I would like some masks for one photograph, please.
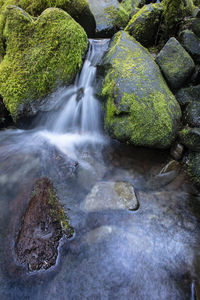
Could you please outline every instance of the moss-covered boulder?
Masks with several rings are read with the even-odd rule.
[[[192,127],[196,127],[200,128],[200,102],[192,102],[188,104],[183,114],[183,122],[188,125]]]
[[[27,111],[31,115],[33,112],[30,108],[32,102],[45,96],[52,92],[57,86],[70,84],[82,65],[82,59],[88,44],[87,35],[80,25],[73,20],[67,13],[62,10],[55,8],[50,8],[44,11],[37,19],[32,17],[20,8],[13,6],[8,6],[1,15],[1,23],[0,40],[4,51],[0,65],[0,93],[8,110],[9,110],[14,120],[16,120]]]
[[[44,10],[51,7],[55,7],[60,8],[64,10],[74,18],[77,22],[81,24],[89,36],[94,35],[95,29],[95,22],[94,17],[89,7],[88,2],[87,0],[0,0],[0,10],[3,11],[6,7],[8,4],[16,5],[27,11],[31,15],[36,17],[40,15]]]
[[[132,36],[143,45],[146,47],[154,44],[156,39],[156,35],[158,31],[158,27],[160,22],[161,14],[163,9],[161,4],[148,4],[150,5],[146,5],[135,14],[129,22],[125,29]]]
[[[192,31],[188,30],[183,30],[180,35],[181,43],[186,50],[192,57],[196,63],[199,63],[200,61],[200,40]]]
[[[173,89],[178,89],[183,86],[183,85],[193,73],[195,66],[193,59],[191,57],[181,45],[174,37],[173,37],[168,40],[168,41],[163,48],[159,53],[156,58],[156,61],[160,67],[165,77]]]
[[[106,76],[103,83],[102,94],[107,100],[105,112],[105,127],[112,136],[122,141],[127,141],[135,145],[163,148],[169,147],[175,136],[181,113],[180,108],[178,103],[166,84],[158,67],[155,63],[152,57],[147,50],[140,45],[136,40],[127,33],[122,31],[117,33],[113,39],[108,52],[104,60],[104,65],[106,69]]]
[[[179,132],[179,138],[181,143],[189,149],[193,151],[200,151],[200,128],[185,128]]]

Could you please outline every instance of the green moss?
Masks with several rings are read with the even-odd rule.
[[[52,92],[58,85],[70,84],[82,64],[82,58],[86,50],[88,41],[84,31],[68,14],[61,10],[54,8],[50,8],[44,11],[42,15],[35,20],[27,13],[14,6],[8,6],[2,14],[1,40],[6,41],[6,51],[0,66],[0,93],[3,97],[6,106],[10,112],[14,120],[16,120],[20,104],[32,101],[45,96]]]
[[[127,31],[143,45],[147,46],[152,45],[155,41],[158,28],[160,21],[162,10],[162,5],[160,4],[150,4],[148,5],[144,5],[131,19],[125,29],[125,31]]]
[[[159,147],[168,147],[173,139],[177,121],[181,116],[180,108],[174,97],[168,88],[161,74],[159,69],[154,62],[147,50],[140,45],[133,39],[134,44],[131,47],[131,37],[119,31],[115,36],[105,60],[105,65],[111,65],[105,78],[103,87],[102,94],[107,100],[105,119],[105,128],[115,137],[120,140],[128,141],[136,145]],[[126,35],[128,41],[124,40]]]
[[[74,234],[74,230],[73,229],[70,225],[69,223],[70,221],[65,212],[63,207],[62,206],[59,201],[56,193],[54,189],[52,188],[53,189],[48,189],[49,197],[50,213],[52,218],[54,222],[60,222],[64,233],[69,237],[70,237]]]
[[[129,14],[123,6],[119,4],[119,8],[117,9],[113,6],[109,6],[109,7],[105,9],[106,17],[114,20],[114,23],[117,28],[124,27],[125,27],[129,19]]]

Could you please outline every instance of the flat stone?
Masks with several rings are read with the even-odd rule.
[[[139,207],[139,203],[133,186],[128,182],[118,181],[120,182],[111,181],[105,182],[107,181],[101,181],[95,185],[84,201],[83,205],[83,209],[84,209],[90,212],[93,211],[98,211],[111,209],[114,210],[122,210],[126,209],[133,210],[137,210]]]

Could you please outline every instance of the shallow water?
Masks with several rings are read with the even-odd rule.
[[[199,291],[200,259],[200,197],[191,189],[191,185],[182,171],[175,177],[164,184],[156,176],[171,159],[168,152],[134,147],[108,140],[102,133],[99,119],[97,129],[94,131],[83,128],[80,121],[76,126],[69,125],[65,121],[56,126],[52,126],[62,111],[58,109],[41,128],[36,128],[32,130],[6,130],[0,132],[0,200],[1,204],[0,217],[0,299],[31,299],[38,300],[45,299],[49,300],[58,299],[142,299],[179,299],[200,299]],[[60,254],[56,266],[47,271],[43,271],[32,274],[24,274],[17,271],[13,262],[13,245],[17,231],[20,227],[20,219],[23,214],[31,195],[32,189],[36,180],[44,176],[50,177],[55,186],[76,233],[72,240],[64,241],[60,248]],[[125,209],[120,209],[116,207],[105,209],[107,200],[106,196],[95,200],[93,208],[87,206],[86,198],[93,187],[101,182],[125,181],[133,184],[141,207],[135,212]],[[63,96],[68,91],[61,90],[60,95],[61,106],[66,108],[70,98]],[[93,100],[94,91],[89,92]],[[63,97],[67,100],[65,107]]]

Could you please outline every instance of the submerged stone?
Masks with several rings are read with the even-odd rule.
[[[69,226],[69,221],[65,213],[63,208],[59,202],[52,183],[48,178],[43,178],[38,180],[33,191],[33,194],[21,222],[21,228],[18,234],[15,246],[15,250],[17,258],[17,262],[26,266],[29,271],[33,271],[43,269],[47,269],[56,264],[59,243],[64,234],[68,237],[72,237],[74,232],[73,228]]]
[[[195,67],[195,65],[191,57],[190,56],[177,40],[173,37],[168,40],[168,41],[158,55],[156,59],[156,61],[160,67],[165,77],[173,89],[178,89],[183,86],[183,85],[188,79],[192,74],[193,71]]]
[[[132,37],[125,32],[119,32],[114,37],[103,63],[106,70],[106,76],[103,84],[102,95],[106,98],[105,127],[112,136],[122,141],[127,141],[135,145],[162,148],[166,148],[170,146],[175,137],[177,128],[181,114],[180,108],[178,103],[165,82],[159,69],[149,52],[144,48]]]
[[[161,14],[163,9],[161,4],[148,4],[150,5],[146,5],[135,14],[129,22],[125,29],[132,36],[143,45],[147,47],[148,46],[152,45],[155,43],[156,35],[160,21]]]
[[[1,32],[0,37],[1,45],[5,45],[4,50],[5,53],[1,53],[2,59],[0,66],[0,93],[3,98],[4,103],[15,121],[25,114],[26,117],[34,115],[37,111],[32,111],[31,107],[31,103],[46,96],[59,86],[70,84],[81,67],[83,55],[87,49],[88,42],[86,34],[80,25],[75,22],[67,13],[62,10],[55,8],[50,8],[44,11],[37,19],[33,18],[20,8],[13,6],[8,6],[3,12],[1,16]]]
[[[83,204],[83,209],[84,209],[90,212],[93,211],[98,211],[111,209],[114,210],[119,210],[123,209],[136,210],[139,208],[139,203],[133,186],[129,182],[119,181],[111,181],[105,182],[103,181],[96,184],[86,198]]]

